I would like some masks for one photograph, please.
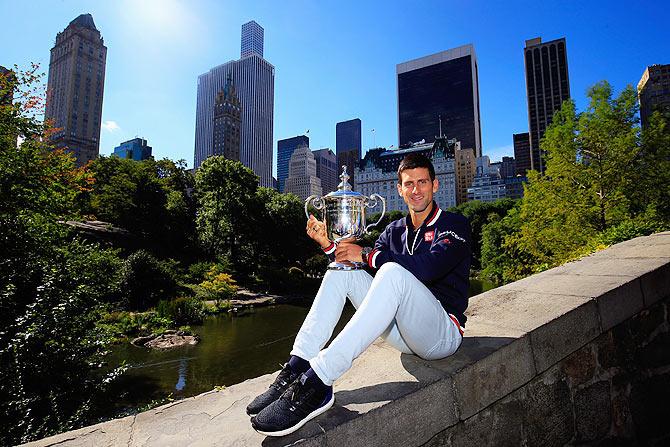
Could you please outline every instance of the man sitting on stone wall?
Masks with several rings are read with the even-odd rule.
[[[307,234],[320,245],[327,254],[338,262],[366,262],[371,268],[379,270],[374,278],[364,270],[328,270],[307,316],[296,338],[288,361],[268,390],[254,399],[247,407],[253,428],[264,435],[281,436],[294,432],[308,421],[329,409],[334,403],[332,383],[350,368],[353,362],[379,335],[402,353],[413,354],[428,360],[443,358],[453,354],[461,344],[468,298],[470,258],[470,226],[466,217],[441,210],[432,199],[439,186],[432,163],[424,155],[410,154],[399,164],[397,189],[409,208],[408,216],[389,224],[376,242],[374,248],[364,248],[352,242],[343,241],[336,245],[327,238],[325,224],[310,216],[307,225]],[[347,296],[357,310],[352,318],[327,349],[323,349],[341,315]]]

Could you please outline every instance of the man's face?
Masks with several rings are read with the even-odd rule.
[[[402,171],[401,176],[401,184],[398,185],[398,192],[403,198],[410,210],[415,212],[420,213],[426,210],[432,202],[434,193],[438,191],[438,179],[431,181],[428,168],[415,168]]]

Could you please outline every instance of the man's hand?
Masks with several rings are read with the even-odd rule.
[[[308,236],[312,239],[316,241],[321,247],[323,249],[327,248],[331,243],[327,236],[325,223],[317,220],[314,216],[310,214],[309,220],[307,222],[306,231]]]
[[[354,243],[355,239],[350,239],[341,241],[338,245],[335,252],[336,262],[342,263],[347,261],[352,262],[362,262],[361,253],[362,247]]]

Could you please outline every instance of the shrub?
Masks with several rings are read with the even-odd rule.
[[[181,297],[176,299],[168,301],[163,300],[158,303],[157,310],[157,314],[172,321],[175,327],[191,324],[201,324],[205,315],[205,307],[203,302],[195,298]]]
[[[121,285],[128,309],[145,310],[156,305],[160,300],[171,298],[176,292],[177,285],[174,277],[154,256],[144,250],[139,250],[128,257],[124,262]]]
[[[234,279],[229,274],[221,272],[215,264],[206,275],[206,280],[201,283],[200,288],[207,294],[208,299],[212,299],[217,301],[228,300],[234,297],[238,288]]]

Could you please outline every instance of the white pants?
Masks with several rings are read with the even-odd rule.
[[[363,270],[345,271],[331,270],[327,271],[311,308],[295,340],[291,353],[309,361],[313,370],[325,384],[330,385],[350,368],[353,362],[379,335],[402,353],[414,354],[429,360],[443,358],[454,353],[460,345],[462,337],[454,317],[448,314],[427,287],[408,271],[396,263],[385,263],[374,278]],[[341,315],[347,296],[357,310],[345,327],[331,343],[327,349],[322,350],[329,339]]]

